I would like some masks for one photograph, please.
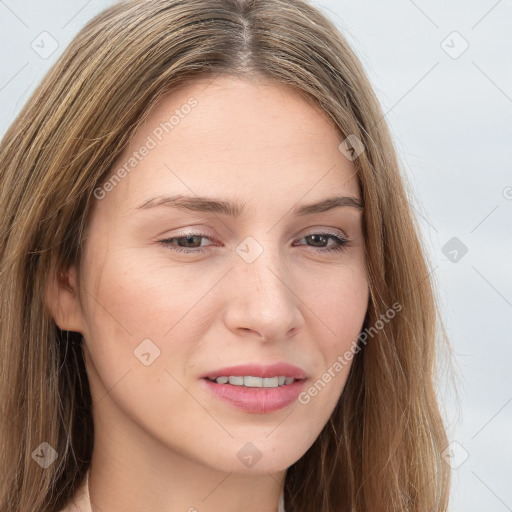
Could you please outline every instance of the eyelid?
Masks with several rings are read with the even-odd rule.
[[[203,231],[190,229],[158,241],[162,245],[175,253],[196,254],[203,254],[209,251],[211,247],[220,245],[213,237]],[[314,235],[324,235],[330,239],[334,239],[335,243],[329,246],[318,248],[304,244],[300,244],[310,248],[317,253],[323,253],[340,252],[347,248],[351,243],[351,239],[340,229],[314,227],[310,227],[304,234],[295,238],[295,242],[302,240],[304,238]],[[194,248],[181,248],[176,246],[172,247],[170,241],[172,240],[185,238],[188,237],[195,237],[207,239],[214,243]]]
[[[313,226],[313,227],[307,229],[306,234],[302,235],[302,237],[307,236],[311,234],[315,234],[319,233],[328,234],[339,237],[344,238],[348,240],[349,236],[340,228],[333,228],[317,227]]]
[[[299,235],[295,236],[297,240],[313,234],[327,234],[339,237],[350,241],[350,238],[345,231],[340,228],[336,228],[317,226],[313,226],[308,228]],[[206,230],[201,227],[195,228],[194,226],[189,228],[183,228],[183,231],[164,237],[167,239],[176,238],[180,238],[188,236],[199,236],[207,238],[215,242],[216,237],[206,232]]]

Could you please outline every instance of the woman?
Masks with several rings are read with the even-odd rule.
[[[127,0],[105,10],[83,28],[45,78],[7,132],[0,146],[1,192],[1,401],[2,405],[0,511],[124,510],[201,511],[439,511],[447,509],[450,469],[440,456],[448,443],[434,393],[436,306],[426,262],[386,124],[362,67],[336,27],[321,12],[301,0],[238,1],[234,0]]]

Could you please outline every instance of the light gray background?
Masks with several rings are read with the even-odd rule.
[[[436,281],[444,319],[454,351],[458,398],[446,377],[439,388],[452,441],[454,483],[451,510],[501,512],[512,509],[512,390],[510,372],[512,357],[512,284],[509,269],[512,258],[512,147],[512,0],[452,1],[373,0],[364,2],[325,0],[315,2],[337,23],[362,61],[379,96],[413,192],[412,202],[418,216],[431,261],[432,275]],[[7,128],[44,74],[83,24],[113,2],[105,0],[0,0],[0,137]],[[47,31],[59,46],[48,58],[42,58],[30,45],[39,45],[39,53],[51,50],[51,40],[40,33]]]

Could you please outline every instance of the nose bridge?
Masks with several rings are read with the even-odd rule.
[[[251,287],[250,291],[257,292],[260,297],[264,296],[267,301],[277,300],[281,301],[287,293],[282,289],[286,287],[282,281],[283,277],[283,267],[284,267],[279,248],[276,244],[272,244],[268,240],[264,242],[258,242],[254,239],[244,240],[237,249],[237,253],[239,257],[236,266],[239,270],[241,274],[245,276],[246,281]],[[249,252],[244,252],[247,247]]]
[[[299,306],[299,300],[293,292],[294,285],[292,273],[288,271],[286,263],[282,257],[282,251],[272,235],[261,236],[259,241],[254,237],[248,237],[236,247],[237,255],[235,262],[235,273],[242,292],[234,294],[236,298],[232,306],[232,320],[237,323],[236,327],[257,331],[267,339],[284,337],[290,329],[298,327],[301,321],[301,316]]]

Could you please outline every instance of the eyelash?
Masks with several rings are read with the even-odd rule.
[[[206,238],[211,240],[209,236],[204,233],[196,232],[192,232],[188,233],[185,233],[179,236],[165,239],[159,241],[163,246],[175,252],[182,253],[205,253],[204,249],[197,248],[188,250],[177,246],[173,246],[172,241],[175,240],[185,239],[191,237],[197,237]],[[303,239],[315,235],[319,235],[328,239],[333,239],[338,244],[327,248],[318,248],[312,247],[315,252],[323,253],[338,252],[345,250],[349,242],[348,238],[330,233],[320,232],[305,235]],[[212,247],[209,245],[205,247]]]

